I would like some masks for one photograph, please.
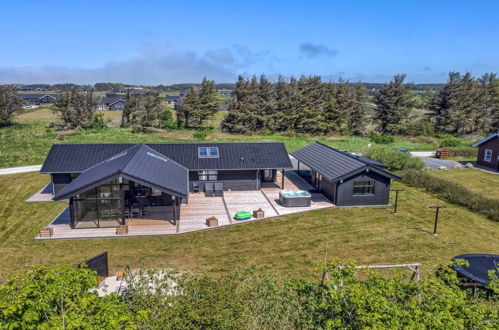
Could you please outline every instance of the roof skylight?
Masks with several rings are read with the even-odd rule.
[[[198,147],[198,157],[201,158],[219,158],[219,152],[218,147]]]

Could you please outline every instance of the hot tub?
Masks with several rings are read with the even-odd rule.
[[[282,206],[287,207],[311,207],[311,195],[309,192],[302,190],[293,191],[285,190],[281,190],[279,193],[279,199]]]

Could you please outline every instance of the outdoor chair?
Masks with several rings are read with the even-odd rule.
[[[138,218],[141,217],[141,213],[142,213],[140,209],[135,207],[131,209],[131,212],[132,218],[134,217]]]
[[[205,196],[208,197],[213,197],[214,195],[214,184],[210,182],[208,182],[204,184]]]
[[[200,191],[200,188],[198,183],[194,183],[193,182],[192,187],[193,192],[197,192],[196,193]]]
[[[223,183],[217,182],[218,183],[214,183],[214,196],[219,197],[220,197],[224,196],[223,185]]]

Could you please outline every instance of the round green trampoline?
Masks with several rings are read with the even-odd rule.
[[[238,213],[237,211],[234,217],[235,220],[247,220],[251,218],[252,216],[252,214],[250,212],[246,211],[239,211]]]

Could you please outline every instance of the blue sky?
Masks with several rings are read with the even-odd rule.
[[[271,77],[280,74],[287,75],[316,74],[333,81],[340,77],[354,81],[383,82],[396,73],[407,73],[408,80],[415,82],[443,82],[449,71],[469,71],[476,75],[499,71],[499,1],[489,0],[459,1],[382,1],[243,1],[125,1],[44,1],[26,0],[22,1],[2,1],[0,25],[3,43],[0,53],[0,83],[61,82],[92,83],[105,81],[144,84],[166,84],[199,81],[205,76],[218,82],[233,82],[238,74],[248,75],[264,73]]]

